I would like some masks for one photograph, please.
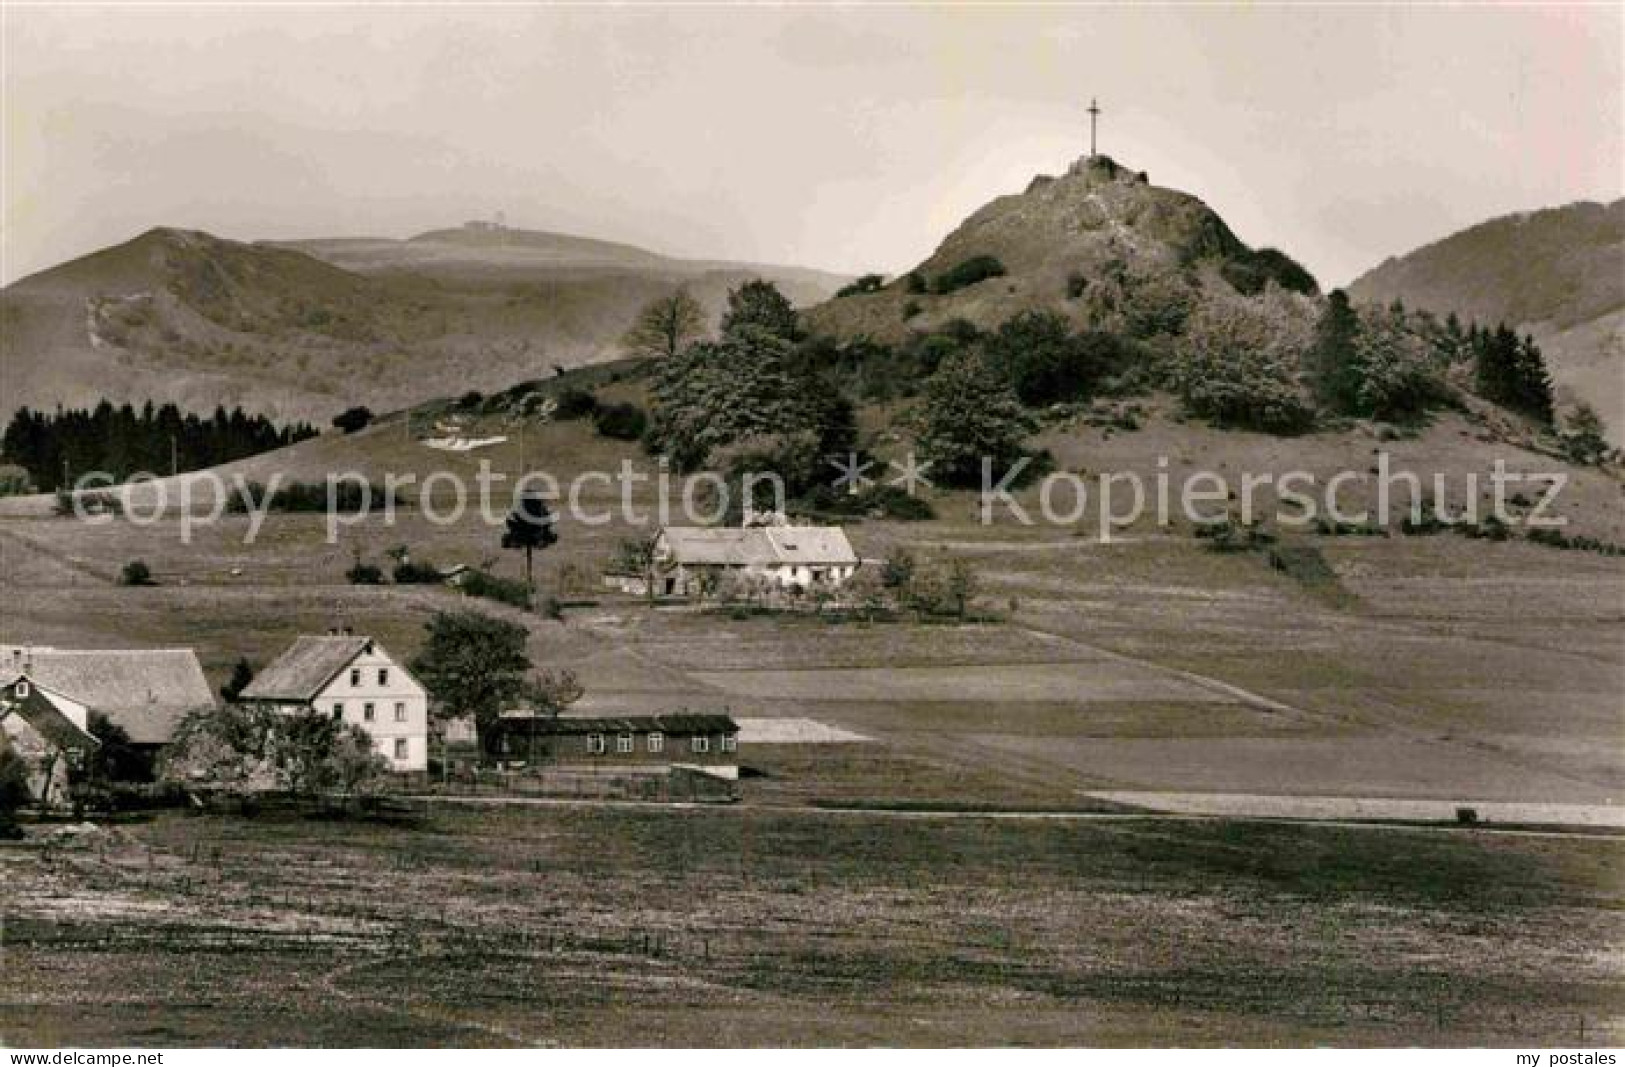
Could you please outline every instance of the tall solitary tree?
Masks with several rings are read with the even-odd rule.
[[[636,355],[659,358],[675,356],[690,342],[702,336],[705,328],[705,318],[702,306],[685,288],[679,288],[668,296],[656,299],[645,306],[623,339],[624,348]]]
[[[513,508],[506,520],[506,526],[501,543],[504,548],[521,549],[525,552],[525,573],[527,589],[534,595],[533,568],[533,553],[545,549],[557,542],[556,517],[540,493],[526,492],[517,497]]]

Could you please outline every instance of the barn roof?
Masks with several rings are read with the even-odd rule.
[[[167,744],[177,723],[189,711],[214,706],[215,701],[195,654],[189,649],[127,650],[52,649],[24,649],[0,670],[0,685],[8,685],[23,673],[38,686],[99,711],[125,730],[132,742],[140,744]]]
[[[537,717],[524,710],[503,712],[501,720],[504,724],[546,735],[579,735],[591,733],[639,733],[658,732],[676,735],[697,734],[738,733],[737,723],[726,713],[680,711],[672,713],[621,715],[566,715]]]
[[[840,527],[781,525],[749,528],[667,527],[662,531],[673,562],[684,565],[742,566],[784,564],[801,565],[852,565],[859,561],[843,531]]]
[[[241,693],[241,698],[248,700],[282,700],[305,701],[313,698],[342,670],[374,642],[365,636],[306,636],[300,637],[281,655],[263,669]]]

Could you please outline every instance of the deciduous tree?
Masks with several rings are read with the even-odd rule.
[[[623,346],[633,355],[666,359],[676,355],[690,342],[702,336],[706,327],[703,307],[685,288],[679,288],[669,295],[652,301],[641,310],[633,326],[623,338]]]

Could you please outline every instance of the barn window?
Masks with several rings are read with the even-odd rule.
[[[647,740],[647,750],[652,753],[658,753],[663,751],[663,733],[656,731],[649,733]]]
[[[634,748],[634,738],[632,734],[628,733],[622,733],[617,736],[617,752],[621,754],[627,754],[632,752]]]
[[[397,760],[404,760],[408,758],[409,748],[409,744],[408,740],[403,738],[394,740],[394,755]]]
[[[606,751],[605,738],[603,734],[597,733],[590,733],[587,737],[587,750],[589,754],[602,754]]]
[[[724,734],[721,740],[721,750],[724,752],[733,752],[737,750],[737,736],[732,734]]]
[[[692,753],[705,753],[709,751],[709,737],[702,735],[696,735],[691,738],[690,745]]]
[[[370,702],[366,702],[363,708],[363,721],[370,723],[376,720],[375,705]]]
[[[377,671],[377,682],[379,686],[384,686],[388,684],[389,671],[387,667],[380,667]]]
[[[396,702],[394,706],[394,714],[396,723],[403,723],[407,721],[407,717],[406,706],[404,702]]]

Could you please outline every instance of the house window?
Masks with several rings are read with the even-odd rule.
[[[696,753],[705,753],[709,751],[709,737],[701,735],[696,735],[691,738],[690,744],[691,752]]]
[[[388,684],[389,672],[387,667],[380,667],[377,671],[377,682],[379,686],[385,686]]]
[[[737,736],[732,734],[724,734],[721,740],[721,750],[724,752],[735,752],[737,749]]]
[[[403,723],[407,721],[406,706],[404,702],[395,702],[394,709],[395,722],[399,723]]]
[[[647,750],[651,753],[658,753],[663,751],[663,734],[657,731],[649,734],[647,740]]]
[[[30,687],[28,681],[20,681],[16,683],[14,691],[17,698],[21,699],[29,697],[30,692]]]
[[[587,750],[589,754],[602,754],[606,751],[605,738],[603,734],[596,733],[592,733],[587,736]]]
[[[363,720],[369,723],[374,722],[376,718],[374,703],[369,702],[364,704],[363,711]]]
[[[409,748],[409,740],[403,738],[394,740],[394,757],[398,760],[404,760],[408,758]]]
[[[332,710],[333,719],[338,720],[342,719],[344,711],[344,706],[342,702],[334,702]]]
[[[622,733],[617,736],[617,752],[620,754],[628,754],[634,751],[634,738],[632,734],[628,733]]]
[[[355,688],[361,684],[361,670],[358,668],[352,668],[350,671],[350,685]]]

